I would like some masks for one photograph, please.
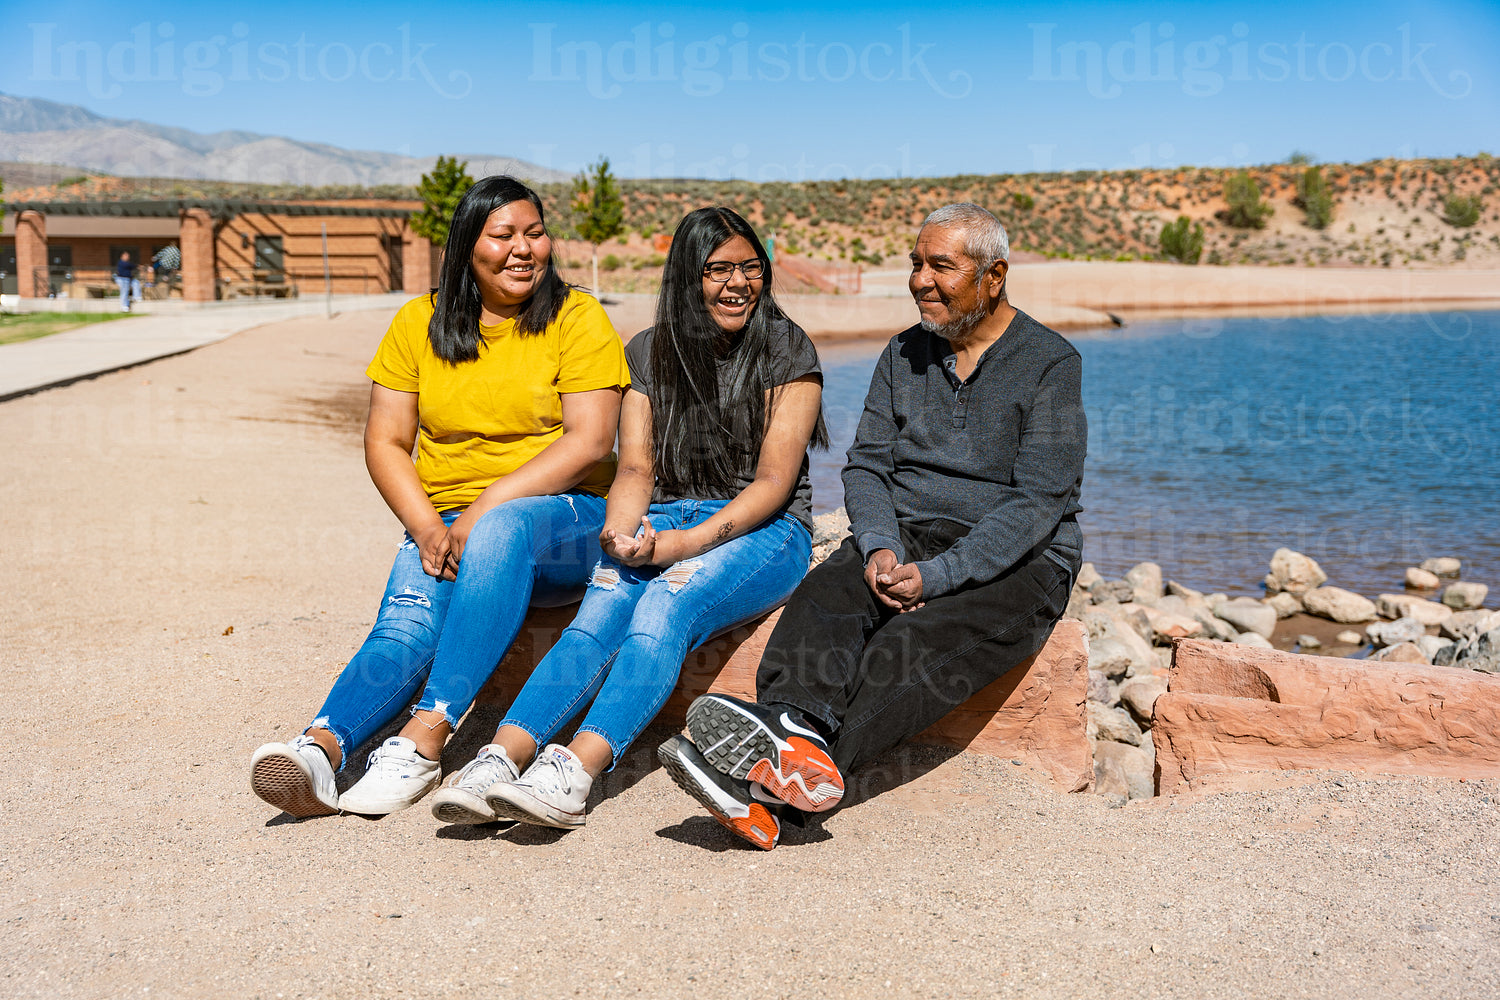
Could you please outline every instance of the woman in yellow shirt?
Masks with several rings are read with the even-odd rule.
[[[252,757],[251,788],[264,800],[299,818],[344,811],[384,815],[409,806],[438,784],[442,745],[517,635],[528,606],[555,606],[577,601],[599,556],[606,492],[615,468],[612,451],[623,392],[630,382],[622,343],[596,299],[570,288],[556,272],[539,196],[512,177],[488,177],[471,186],[454,212],[437,292],[411,301],[398,312],[367,371],[373,385],[365,436],[366,463],[376,488],[406,529],[374,627],[301,737],[260,747]],[[419,689],[423,691],[405,728],[371,753],[364,777],[339,797],[334,776],[350,753],[404,709]]]

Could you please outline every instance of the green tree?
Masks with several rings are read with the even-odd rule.
[[[463,196],[474,183],[474,179],[466,172],[467,161],[460,163],[455,158],[439,156],[432,172],[422,176],[417,187],[424,207],[410,218],[410,225],[413,232],[440,246],[445,245],[454,211]]]
[[[1166,224],[1163,228],[1159,237],[1159,245],[1163,254],[1185,264],[1196,265],[1201,257],[1204,245],[1204,231],[1201,224],[1191,224],[1191,220],[1185,215],[1180,215],[1175,222]]]
[[[1480,219],[1482,205],[1479,196],[1466,197],[1454,194],[1445,198],[1443,221],[1452,226],[1462,228],[1475,225]]]
[[[599,266],[598,253],[599,246],[624,231],[624,204],[616,178],[611,174],[608,157],[601,157],[599,161],[578,175],[574,180],[573,197],[574,228],[592,247],[592,286],[596,294],[599,290],[598,271]]]
[[[1298,179],[1297,192],[1293,203],[1304,209],[1306,224],[1313,229],[1322,230],[1332,222],[1334,211],[1334,202],[1320,168],[1316,166],[1309,166]]]
[[[1238,228],[1264,228],[1267,219],[1274,211],[1273,206],[1261,202],[1261,194],[1258,184],[1247,172],[1243,170],[1227,179],[1223,193],[1228,207],[1223,214],[1224,220],[1228,225]]]

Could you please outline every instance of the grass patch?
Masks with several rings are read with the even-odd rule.
[[[39,338],[94,323],[110,321],[127,317],[125,313],[43,312],[45,313],[0,314],[0,345],[20,342]]]

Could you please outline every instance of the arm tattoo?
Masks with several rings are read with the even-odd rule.
[[[705,545],[701,548],[699,554],[706,552],[727,540],[734,530],[734,522],[731,520],[725,522],[717,531],[713,540]]]

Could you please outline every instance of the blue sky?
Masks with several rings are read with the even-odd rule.
[[[1374,3],[1017,4],[903,6],[879,3],[605,6],[581,3],[452,4],[437,8],[373,3],[232,5],[6,4],[0,14],[0,92],[84,105],[97,113],[209,132],[238,129],[392,153],[507,153],[567,171],[607,154],[621,175],[802,179],[1273,162],[1298,149],[1325,161],[1500,152],[1500,5],[1492,2]]]

